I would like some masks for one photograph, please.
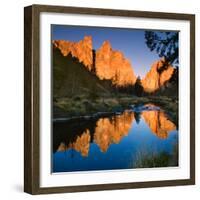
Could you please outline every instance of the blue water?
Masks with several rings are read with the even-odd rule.
[[[136,168],[135,164],[141,156],[152,155],[156,155],[162,152],[172,155],[175,147],[178,143],[178,131],[174,122],[171,121],[165,113],[157,110],[153,111],[145,111],[145,114],[141,113],[138,120],[136,120],[136,116],[134,112],[124,113],[114,116],[101,118],[91,121],[82,122],[78,121],[68,122],[58,122],[54,123],[53,142],[53,154],[52,165],[53,169],[52,172],[67,172],[78,171],[101,170],[128,169]]]

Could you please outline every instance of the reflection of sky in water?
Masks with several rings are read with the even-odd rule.
[[[178,138],[178,130],[172,130],[168,131],[168,136],[165,138],[160,138],[154,133],[152,133],[152,130],[146,120],[142,116],[138,124],[133,118],[132,123],[130,120],[130,127],[128,135],[124,134],[118,144],[114,143],[109,144],[107,151],[103,152],[99,145],[94,142],[90,143],[88,155],[83,157],[80,152],[77,151],[72,148],[70,148],[65,151],[58,151],[54,153],[53,158],[53,172],[81,171],[94,170],[100,170],[123,169],[132,168],[133,165],[138,153],[149,153],[149,154],[162,152],[164,151],[170,153],[173,151],[174,146],[177,142]],[[170,120],[168,124],[165,120],[163,123],[161,119],[162,124],[159,126],[163,126],[163,124],[168,127],[169,127]],[[145,116],[151,116],[150,114]],[[154,121],[150,122],[153,123]]]

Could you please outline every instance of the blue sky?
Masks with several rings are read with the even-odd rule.
[[[145,43],[145,39],[144,36],[145,30],[129,29],[116,28],[90,27],[58,25],[52,25],[52,40],[60,40],[58,39],[73,41],[77,41],[82,40],[84,36],[88,35],[92,36],[93,42],[93,49],[99,49],[102,44],[104,40],[109,40],[113,49],[122,51],[126,58],[130,60],[135,73],[137,76],[144,77],[149,70],[154,61],[158,60],[159,56],[155,52],[151,52]]]

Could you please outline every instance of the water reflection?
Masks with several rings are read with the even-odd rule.
[[[91,164],[93,158],[94,160],[94,155],[89,155],[95,150],[97,153],[97,147],[102,154],[96,153],[95,152],[95,156],[99,157],[99,163],[101,159],[103,163],[102,155],[105,154],[107,160],[111,158],[108,158],[113,156],[114,161],[114,156],[117,151],[124,152],[130,152],[124,155],[128,164],[130,161],[130,155],[133,154],[138,143],[144,143],[145,140],[139,137],[144,137],[144,133],[147,143],[153,142],[151,141],[154,140],[153,135],[157,138],[156,142],[162,147],[159,148],[165,148],[165,150],[171,148],[167,141],[167,145],[160,144],[162,140],[167,140],[170,134],[176,129],[176,125],[170,120],[163,110],[154,109],[146,110],[145,109],[139,112],[133,112],[133,110],[127,110],[120,114],[116,115],[98,118],[99,119],[93,118],[89,120],[85,120],[81,119],[68,122],[60,122],[54,123],[53,146],[54,155],[59,152],[61,153],[74,151],[80,154],[84,158],[89,158],[90,162],[87,160],[87,166]],[[81,166],[81,162],[85,162],[78,157],[79,167],[75,170],[82,170]],[[124,138],[128,138],[128,140],[124,140],[123,148],[119,145]],[[71,158],[66,158],[67,165],[72,162]],[[55,167],[58,162],[57,156],[54,162]],[[71,168],[63,171],[73,171],[74,167]],[[102,169],[109,169],[109,167],[102,167]],[[135,137],[133,141],[129,139]],[[119,163],[120,167],[115,168],[123,168]],[[109,150],[112,145],[114,147],[110,149],[110,153]],[[73,153],[74,156],[77,153]],[[98,167],[94,167],[95,170]],[[85,168],[88,169],[88,166]]]
[[[128,134],[132,124],[134,120],[134,116],[133,112],[124,111],[121,115],[114,116],[110,118],[103,118],[99,119],[96,123],[96,126],[94,134],[94,142],[98,145],[102,152],[106,152],[110,145],[114,143],[117,144],[121,141],[122,138]]]
[[[169,120],[163,111],[145,111],[141,114],[143,118],[148,125],[152,132],[153,133],[158,137],[162,139],[166,139],[168,137],[168,133],[171,131],[175,130],[176,128],[175,124]]]
[[[57,151],[61,151],[61,152],[71,149],[77,150],[76,151],[81,153],[81,155],[85,157],[88,156],[89,149],[90,145],[90,132],[87,128],[87,130],[83,132],[80,136],[77,136],[77,140],[76,138],[75,142],[71,142],[67,145],[64,144],[66,143],[61,142],[61,143],[58,148]]]
[[[127,136],[136,118],[138,124],[141,116],[152,131],[151,132],[161,139],[167,139],[169,132],[175,130],[176,128],[175,124],[171,121],[169,119],[163,111],[157,110],[152,110],[150,111],[144,111],[140,113],[135,113],[130,111],[126,111],[119,115],[116,115],[111,117],[101,118],[96,121],[94,133],[91,133],[87,127],[80,135],[78,134],[76,139],[68,142],[68,144],[61,142],[56,151],[65,151],[71,149],[73,149],[81,153],[82,156],[88,156],[89,149],[90,145],[90,142],[93,142],[97,144],[102,152],[106,152],[111,144],[118,144],[124,136]],[[91,134],[93,135],[93,141],[91,141]],[[66,133],[67,135],[67,130]]]

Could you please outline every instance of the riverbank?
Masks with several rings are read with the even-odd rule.
[[[69,98],[68,97],[56,99],[53,104],[53,115],[54,121],[59,120],[75,119],[81,117],[85,118],[96,117],[104,115],[110,115],[120,113],[127,109],[132,109],[133,106],[138,106],[151,103],[159,107],[164,110],[177,125],[178,123],[178,103],[177,99],[173,99],[168,97],[162,96],[151,96],[145,97],[127,96],[99,97],[92,100],[91,99],[87,99],[83,96],[78,96],[80,97]]]

